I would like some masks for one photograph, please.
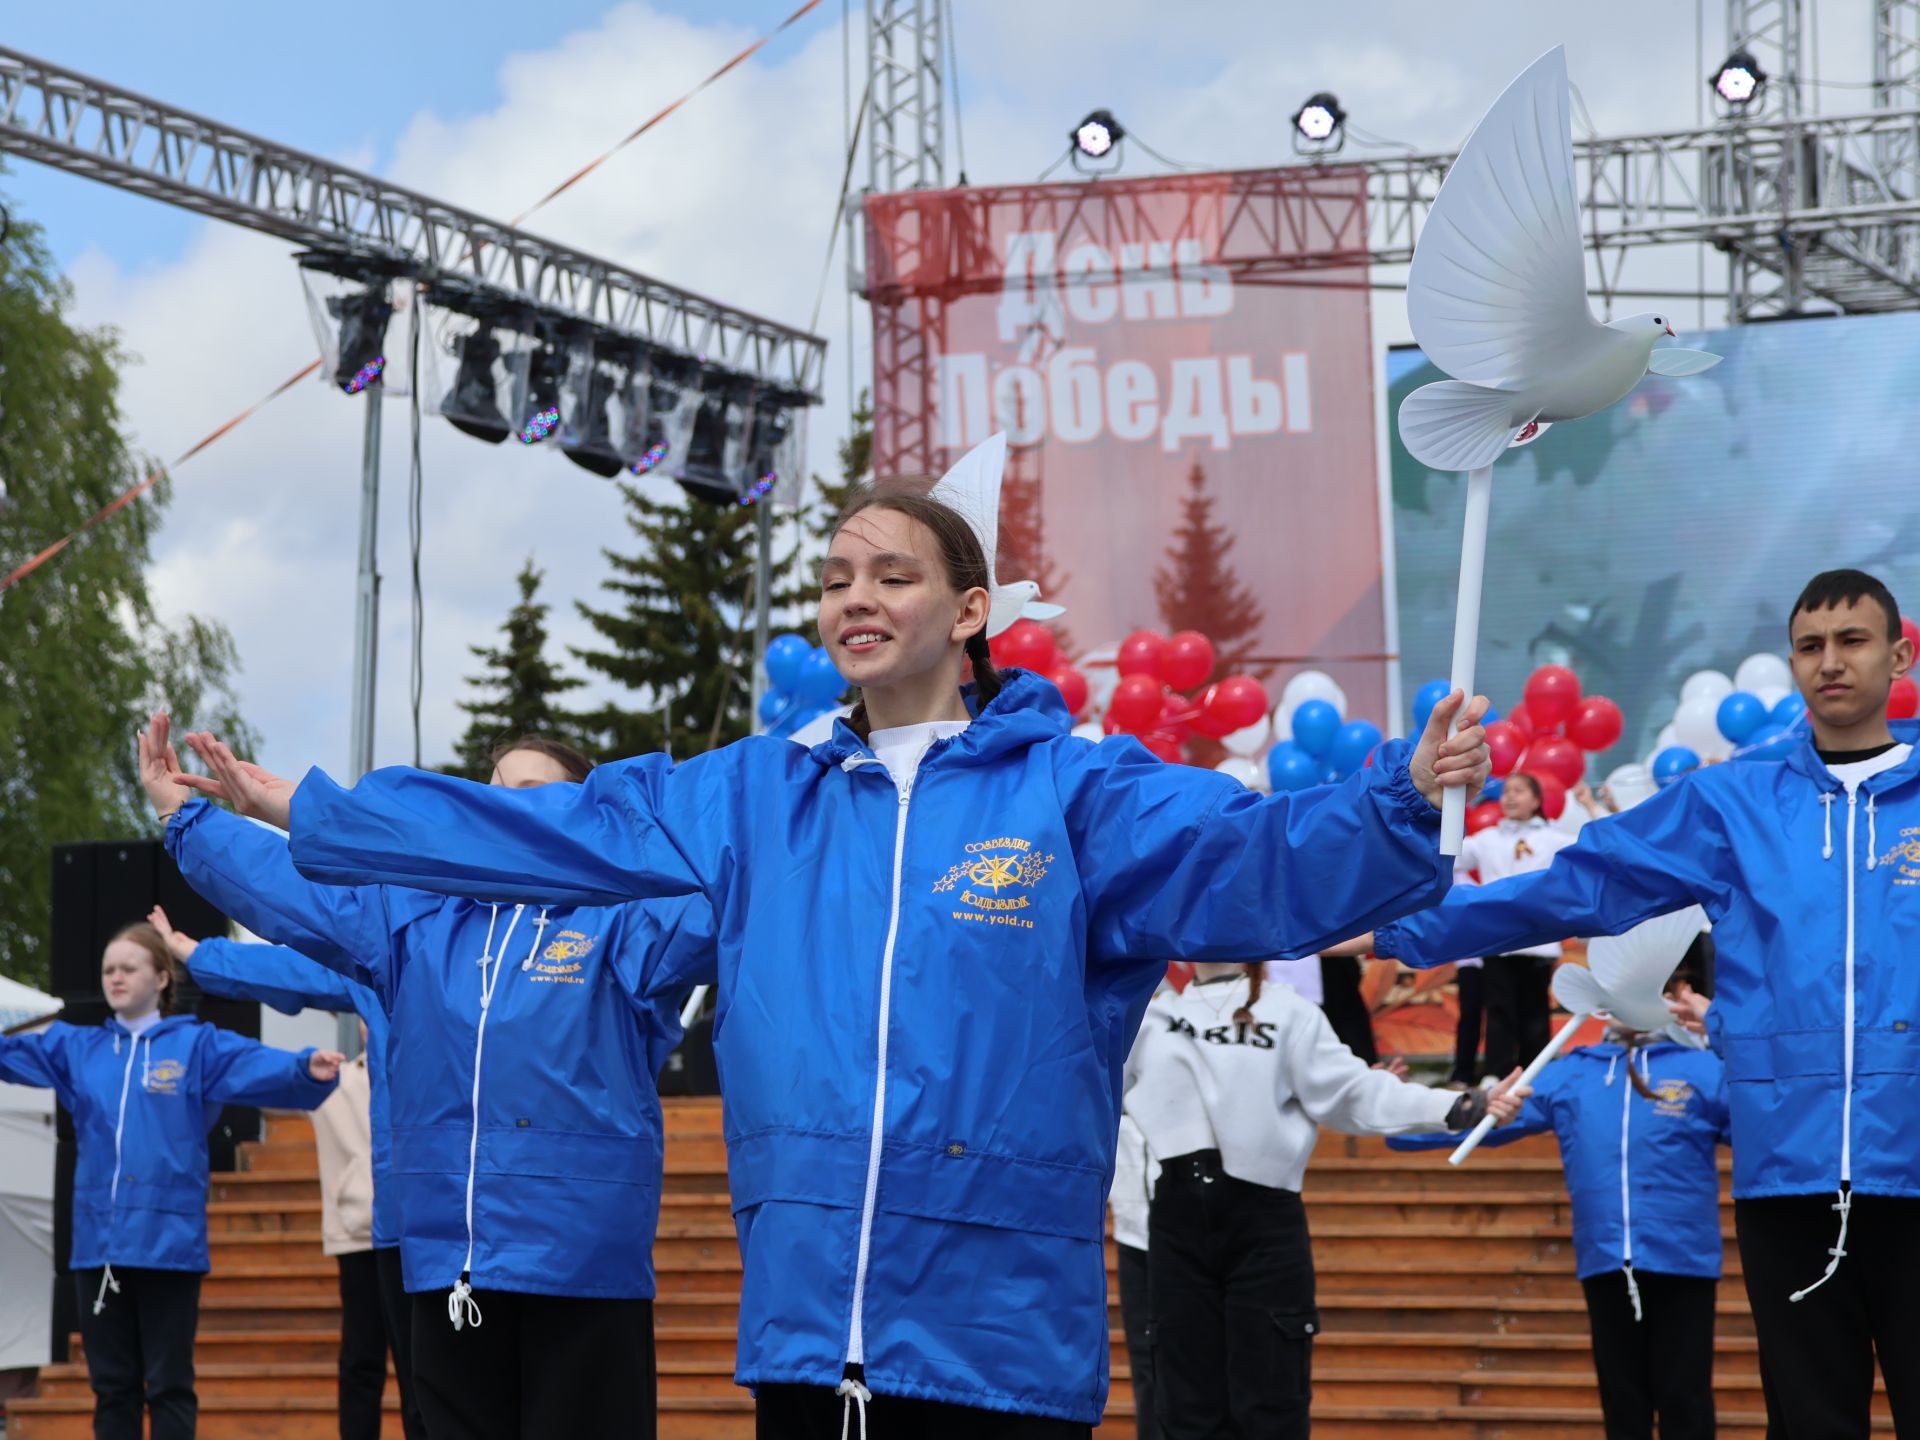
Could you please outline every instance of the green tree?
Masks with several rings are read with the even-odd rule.
[[[149,833],[156,828],[138,785],[133,737],[151,707],[165,704],[179,727],[214,727],[243,754],[257,753],[257,739],[241,719],[232,689],[239,666],[230,634],[217,623],[191,617],[172,629],[156,618],[145,576],[153,536],[168,498],[164,480],[0,594],[0,971],[31,984],[47,984],[52,845]],[[72,296],[44,244],[40,228],[16,217],[0,253],[0,564],[3,574],[77,527],[151,468],[122,435],[117,371],[126,358],[111,331],[79,329],[68,320]]]
[[[1216,647],[1216,677],[1246,669],[1264,616],[1258,601],[1238,577],[1229,558],[1235,539],[1214,517],[1203,468],[1196,462],[1188,474],[1189,493],[1182,503],[1182,520],[1167,549],[1166,562],[1154,575],[1154,591],[1161,618],[1170,631],[1195,630],[1207,636]]]
[[[485,666],[484,674],[466,678],[479,696],[458,705],[472,720],[457,746],[458,759],[447,772],[484,782],[491,774],[490,752],[501,742],[528,734],[539,734],[571,744],[582,743],[580,718],[559,705],[556,697],[585,684],[583,680],[563,675],[547,657],[548,634],[546,620],[551,607],[535,599],[543,577],[530,556],[516,578],[520,598],[501,627],[504,641],[500,647],[470,646],[470,651]]]

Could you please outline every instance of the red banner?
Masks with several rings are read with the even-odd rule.
[[[1139,627],[1201,630],[1217,643],[1224,672],[1248,667],[1276,684],[1303,667],[1329,670],[1349,693],[1352,715],[1385,722],[1385,640],[1363,172],[1333,167],[891,194],[867,201],[867,281],[874,312],[876,474],[934,474],[997,429],[1008,431],[1011,449],[1001,520],[1001,577],[1033,580],[1070,611],[1059,625],[1083,652]]]

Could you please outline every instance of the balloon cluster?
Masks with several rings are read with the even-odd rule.
[[[1380,727],[1367,719],[1349,718],[1348,700],[1340,685],[1322,671],[1304,671],[1290,679],[1271,718],[1273,744],[1266,756],[1269,789],[1279,792],[1291,792],[1338,781],[1369,765],[1384,735]]]
[[[769,687],[760,701],[759,717],[764,733],[785,738],[836,706],[847,687],[824,647],[814,648],[800,635],[788,633],[770,640],[764,661]]]
[[[1060,692],[1070,714],[1075,720],[1080,719],[1088,707],[1090,692],[1087,680],[1060,652],[1054,635],[1044,626],[1032,620],[1019,619],[988,643],[995,667],[1024,669],[1048,679]]]
[[[1466,817],[1469,834],[1497,823],[1502,813],[1498,800],[1507,777],[1517,772],[1533,777],[1540,791],[1542,815],[1556,821],[1565,811],[1568,793],[1585,779],[1589,755],[1612,748],[1624,734],[1624,717],[1618,705],[1603,695],[1584,695],[1578,675],[1563,665],[1542,665],[1525,682],[1522,701],[1502,715],[1491,709],[1485,721],[1494,777]],[[1433,707],[1451,691],[1448,681],[1435,679],[1420,687],[1413,704],[1414,734],[1424,730]]]
[[[1184,759],[1184,744],[1196,734],[1222,741],[1267,719],[1267,692],[1257,679],[1239,674],[1206,684],[1217,663],[1213,642],[1197,631],[1181,631],[1170,637],[1148,630],[1137,630],[1119,645],[1115,663],[1119,678],[1106,702],[1103,731],[1135,735],[1157,757],[1173,763]]]

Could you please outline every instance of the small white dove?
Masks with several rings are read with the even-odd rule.
[[[929,495],[963,515],[979,539],[986,555],[991,609],[985,633],[989,639],[1001,634],[1021,618],[1043,621],[1064,614],[1064,606],[1040,602],[1038,584],[1029,580],[1000,584],[995,573],[1000,493],[1007,452],[1007,437],[1002,431],[989,438],[960,458],[932,488]]]
[[[1418,240],[1409,275],[1407,299],[1410,328],[1428,359],[1454,379],[1423,386],[1399,407],[1399,432],[1411,455],[1433,469],[1465,472],[1489,466],[1511,445],[1529,442],[1552,423],[1586,417],[1621,400],[1647,373],[1681,377],[1707,371],[1723,358],[1704,351],[1653,346],[1676,333],[1666,314],[1647,312],[1602,325],[1593,316],[1586,296],[1580,210],[1576,196],[1564,48],[1555,46],[1514,80],[1476,127],[1449,171]]]
[[[1693,941],[1706,926],[1708,917],[1698,905],[1645,920],[1618,936],[1595,938],[1589,947],[1587,968],[1565,964],[1554,972],[1552,988],[1556,998],[1569,1010],[1579,1013],[1605,1013],[1626,1028],[1648,1032],[1662,1030],[1674,1021],[1664,1002],[1663,990]]]

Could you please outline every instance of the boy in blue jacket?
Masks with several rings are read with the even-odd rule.
[[[1740,760],[1698,772],[1620,815],[1589,825],[1545,872],[1451,893],[1440,906],[1378,930],[1373,949],[1420,967],[1564,935],[1615,935],[1650,917],[1700,903],[1714,923],[1717,997],[1708,1017],[1727,1070],[1738,1235],[1775,1434],[1790,1439],[1867,1434],[1876,1353],[1898,1430],[1920,1435],[1920,1066],[1920,724],[1888,721],[1889,689],[1915,662],[1893,595],[1872,575],[1844,569],[1816,575],[1790,609],[1791,664],[1810,719],[1810,734],[1769,747],[1780,757]]]
[[[332,1093],[343,1057],[332,1051],[285,1052],[172,1012],[177,987],[168,947],[153,926],[141,922],[120,930],[102,956],[103,990],[114,1015],[99,1027],[55,1023],[41,1033],[0,1037],[0,1080],[51,1088],[72,1116],[77,1140],[70,1263],[78,1293],[82,1339],[95,1400],[94,1432],[98,1440],[140,1440],[143,1409],[151,1415],[153,1440],[191,1440],[197,1423],[193,1354],[201,1277],[208,1271],[209,1132],[226,1104],[313,1109]]]

